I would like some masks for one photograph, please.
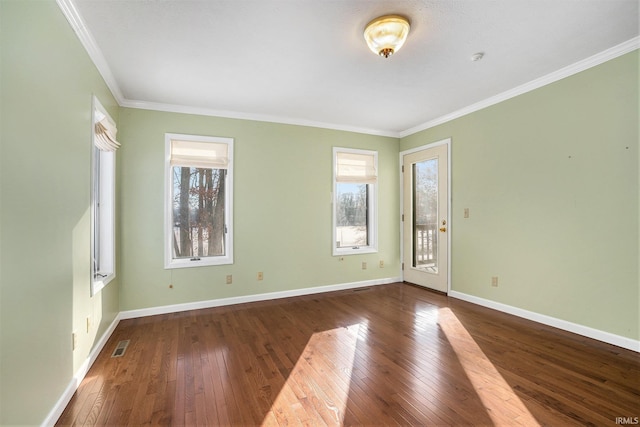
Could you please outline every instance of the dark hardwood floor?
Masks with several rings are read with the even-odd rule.
[[[590,425],[603,426],[621,424],[619,418],[640,417],[640,354],[407,285],[399,283],[369,288],[208,309],[121,321],[59,420],[57,425],[130,425],[153,424],[192,425],[466,425]],[[118,341],[131,340],[124,357],[110,358]]]

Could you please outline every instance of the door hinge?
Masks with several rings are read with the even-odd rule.
[[[401,217],[401,221],[404,222],[404,214],[402,214]]]
[[[402,165],[401,168],[402,173],[404,173],[404,165]]]
[[[401,269],[404,270],[404,263],[401,264]]]

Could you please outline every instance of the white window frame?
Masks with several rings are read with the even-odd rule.
[[[378,170],[378,151],[337,147],[333,147],[333,180],[332,203],[332,256],[338,256],[371,253],[378,253],[378,194],[378,187],[377,183],[368,183],[368,197],[367,222],[368,244],[365,246],[337,248],[337,242],[337,187],[338,183],[336,180],[337,153],[351,153],[367,155],[373,155],[375,170]]]
[[[91,296],[95,295],[116,277],[115,252],[115,186],[116,180],[115,176],[116,158],[115,151],[103,151],[97,148],[95,142],[95,124],[98,120],[98,115],[103,115],[116,130],[114,121],[96,97],[94,95],[92,109],[92,128],[91,197]]]
[[[164,247],[165,269],[184,268],[234,264],[233,254],[233,150],[234,138],[169,133],[165,133],[165,172],[164,233]],[[225,181],[225,219],[226,223],[225,244],[225,255],[202,257],[195,259],[173,259],[173,190],[171,158],[171,140],[197,142],[222,143],[228,145],[228,160],[227,173]]]

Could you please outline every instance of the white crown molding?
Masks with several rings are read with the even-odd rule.
[[[265,122],[290,125],[304,126],[332,130],[345,131],[386,137],[399,138],[400,133],[397,132],[328,123],[309,120],[267,115],[212,109],[171,104],[131,100],[123,99],[119,106],[130,108],[179,113],[245,120]]]
[[[399,133],[400,139],[405,137],[450,121],[480,110],[542,87],[591,68],[640,48],[640,37],[636,37],[627,41],[556,71],[514,88],[468,106],[461,109],[414,127],[408,129]]]
[[[640,341],[607,332],[553,317],[490,300],[456,291],[452,291],[447,294],[451,297],[499,311],[513,315],[542,324],[600,341],[640,353]]]
[[[483,109],[566,78],[638,49],[640,49],[640,37],[636,37],[580,61],[519,86],[422,124],[399,132],[365,128],[274,116],[262,115],[184,106],[123,99],[120,105],[125,107],[179,113],[192,114],[285,124],[305,126],[397,138],[403,138],[419,132],[445,123]]]
[[[120,106],[125,99],[115,79],[107,62],[89,30],[87,28],[82,18],[72,0],[55,0],[83,46],[118,103]]]
[[[552,83],[590,68],[640,48],[640,37],[636,37],[597,54],[527,83],[435,119],[399,132],[328,123],[284,117],[227,111],[126,99],[123,95],[105,58],[76,8],[72,0],[55,0],[100,73],[120,106],[131,108],[219,117],[312,127],[396,138],[402,138],[450,121]]]
[[[159,103],[126,99],[123,95],[104,56],[84,22],[72,0],[55,0],[64,15],[118,103],[122,107],[208,116],[247,120],[303,126],[373,135],[386,137],[399,138],[399,132],[320,122],[316,121],[284,117],[219,110],[171,104]]]

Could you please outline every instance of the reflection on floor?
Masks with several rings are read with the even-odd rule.
[[[614,425],[618,417],[632,417],[640,415],[640,359],[637,353],[507,315],[406,284],[398,283],[369,288],[185,312],[122,321],[57,423],[61,424],[116,425],[164,424],[181,425],[350,425],[354,424],[451,425]],[[129,338],[130,346],[121,358],[110,357],[118,342]]]

